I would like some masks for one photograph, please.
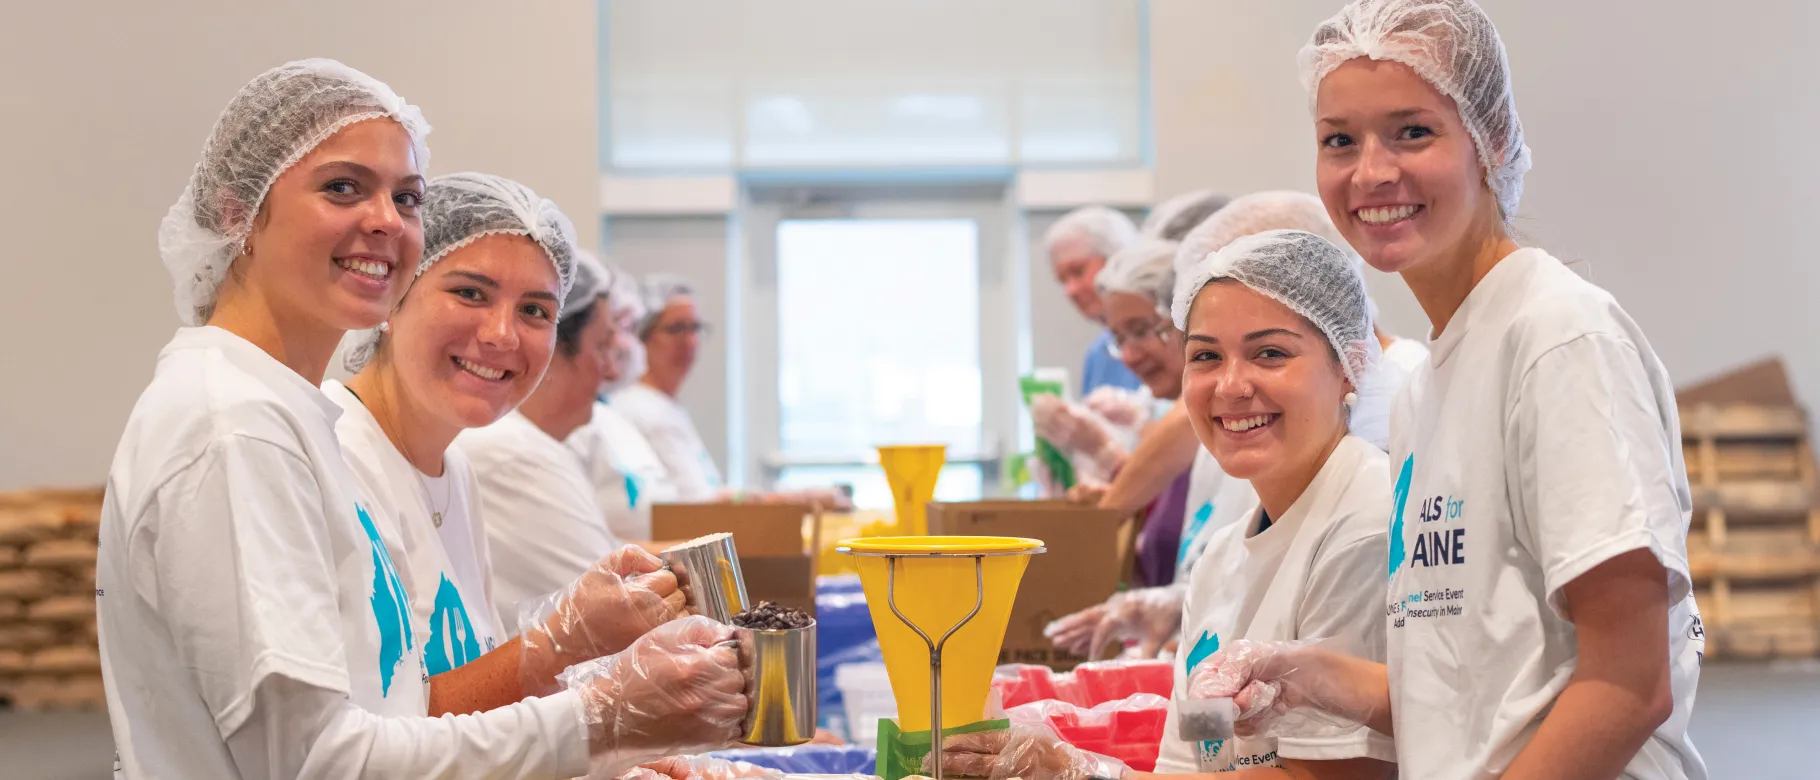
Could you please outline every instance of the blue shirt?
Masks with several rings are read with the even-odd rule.
[[[1127,368],[1123,362],[1109,351],[1113,340],[1111,332],[1107,329],[1089,347],[1084,360],[1080,391],[1082,398],[1101,386],[1111,386],[1133,391],[1142,387],[1142,381]]]

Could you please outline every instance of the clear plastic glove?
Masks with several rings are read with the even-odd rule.
[[[1096,660],[1099,652],[1112,642],[1134,641],[1138,643],[1135,657],[1145,659],[1156,658],[1165,645],[1178,638],[1186,586],[1172,585],[1130,590],[1116,594],[1104,604],[1062,618],[1045,627],[1045,634],[1061,649]]]
[[[1370,724],[1374,708],[1355,691],[1356,687],[1345,677],[1343,656],[1321,647],[1322,640],[1262,642],[1241,639],[1234,641],[1199,664],[1189,674],[1186,690],[1181,697],[1190,701],[1230,700],[1236,713],[1232,731],[1240,737],[1277,737],[1303,735],[1313,728]]]
[[[742,670],[733,628],[698,615],[677,620],[654,629],[620,653],[571,667],[558,677],[564,688],[578,691],[590,737],[591,777],[615,778],[637,766],[667,756],[711,751],[726,747],[740,736],[748,704],[750,681]]]
[[[662,561],[637,546],[626,546],[602,559],[562,591],[519,604],[523,686],[527,694],[540,695],[555,691],[553,672],[581,662],[621,652],[650,630],[685,615],[685,594],[679,589],[675,576],[663,567]]]
[[[1115,386],[1102,386],[1089,393],[1083,400],[1083,406],[1114,426],[1126,429],[1140,428],[1149,418],[1151,411],[1150,405],[1136,393]]]
[[[619,776],[618,780],[734,780],[741,778],[783,777],[783,772],[742,761],[733,761],[701,755],[668,757],[644,764]]]
[[[1005,730],[957,735],[944,739],[939,758],[945,775],[998,780],[1017,778],[1024,780],[1093,780],[1097,778],[1119,779],[1130,771],[1123,763],[1115,759],[1084,751],[1066,743],[1048,725],[1021,725]],[[924,760],[924,772],[932,771],[938,754],[932,752]]]
[[[1086,656],[1093,651],[1092,640],[1100,622],[1105,616],[1108,606],[1104,602],[1050,622],[1042,632],[1057,648],[1079,656]]]
[[[1081,458],[1098,473],[1109,474],[1123,461],[1127,451],[1115,440],[1114,431],[1105,421],[1083,407],[1070,403],[1051,395],[1038,395],[1031,400],[1030,406],[1035,433],[1067,454]]]

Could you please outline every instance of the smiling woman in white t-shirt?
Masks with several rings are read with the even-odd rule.
[[[490,549],[474,471],[460,449],[451,446],[460,431],[493,423],[525,401],[551,361],[559,319],[594,304],[606,280],[604,269],[578,252],[570,223],[554,203],[512,180],[477,172],[437,176],[428,184],[423,207],[424,255],[411,286],[383,329],[355,334],[347,365],[359,372],[344,385],[330,379],[322,388],[345,411],[336,428],[376,523],[389,524],[404,542],[394,556],[411,600],[415,628],[422,636],[430,715],[489,710],[553,688],[555,676],[569,663],[618,652],[644,633],[681,615],[682,594],[659,560],[636,549],[622,550],[570,586],[556,614],[534,629],[529,656],[517,631],[519,614],[496,609]],[[594,624],[594,632],[567,631],[582,622]],[[551,644],[563,648],[562,658],[550,657]]]
[[[1183,334],[1183,400],[1196,436],[1228,475],[1249,482],[1256,495],[1238,522],[1217,532],[1188,580],[1182,622],[1184,633],[1175,687],[1185,691],[1189,670],[1227,644],[1319,639],[1355,657],[1383,658],[1380,574],[1385,554],[1391,491],[1384,453],[1349,432],[1357,387],[1380,357],[1362,277],[1348,253],[1311,232],[1279,230],[1243,237],[1194,267],[1178,290],[1171,313]],[[1227,773],[1250,778],[1386,778],[1396,776],[1390,739],[1358,724],[1307,724],[1266,736],[1187,743],[1175,738],[1181,717],[1172,705],[1157,766],[1160,774]],[[953,739],[946,754],[946,768],[958,775],[1067,780],[1101,777],[1141,780],[1147,776],[1063,745],[1044,728]]]
[[[741,675],[716,673],[738,660],[722,643],[729,633],[699,619],[675,621],[616,657],[578,667],[577,684],[552,696],[474,716],[425,718],[421,644],[393,553],[400,543],[371,516],[342,455],[334,428],[341,410],[316,388],[344,332],[381,323],[406,290],[406,275],[421,258],[426,122],[387,86],[336,61],[307,59],[266,71],[240,90],[218,118],[188,184],[160,227],[159,251],[175,282],[178,313],[184,325],[161,353],[152,381],[134,406],[110,470],[100,534],[96,594],[102,668],[121,772],[132,778],[337,778],[567,776],[591,770],[610,773],[675,749],[682,719],[705,739],[733,735],[745,707]]]
[[[1279,682],[1285,698],[1362,718],[1396,738],[1399,767],[1408,778],[1705,778],[1705,767],[1686,735],[1704,641],[1690,589],[1685,543],[1691,508],[1671,382],[1638,326],[1613,299],[1539,249],[1518,247],[1507,231],[1530,163],[1502,42],[1484,11],[1466,0],[1357,0],[1318,28],[1300,58],[1314,108],[1320,195],[1342,232],[1373,268],[1401,274],[1432,322],[1431,357],[1415,374],[1392,419],[1391,464],[1396,486],[1388,562],[1388,665],[1345,660],[1323,652],[1257,648],[1235,678]]]

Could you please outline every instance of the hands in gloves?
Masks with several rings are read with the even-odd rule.
[[[618,780],[736,780],[740,778],[781,777],[782,772],[741,761],[732,761],[700,755],[668,757],[644,764],[619,776]]]
[[[1122,778],[1129,770],[1122,762],[1078,749],[1062,741],[1055,731],[1045,725],[1022,725],[1003,730],[957,735],[944,739],[939,758],[945,776],[960,776],[990,780],[1017,778],[1024,780],[1091,780],[1095,778]],[[939,755],[932,751],[924,760],[924,772],[931,772]]]
[[[661,560],[636,546],[626,546],[602,559],[562,591],[520,605],[523,686],[527,693],[545,693],[555,690],[551,683],[554,673],[574,664],[620,652],[653,629],[685,615],[685,597],[672,573],[663,569]]]
[[[1030,406],[1035,433],[1067,454],[1085,459],[1100,474],[1110,474],[1122,462],[1126,454],[1124,447],[1117,442],[1111,428],[1097,415],[1078,405],[1069,403],[1053,395],[1039,395],[1031,399]]]
[[[1111,642],[1132,640],[1138,642],[1138,658],[1155,658],[1164,646],[1178,638],[1186,586],[1172,585],[1130,590],[1116,594],[1105,603],[1059,619],[1046,627],[1044,633],[1061,649],[1096,660],[1096,654]]]
[[[589,730],[593,777],[616,777],[635,766],[665,756],[709,751],[727,746],[740,736],[748,704],[746,692],[749,682],[743,673],[732,627],[696,615],[667,623],[649,632],[622,652],[572,667],[559,677],[565,687],[579,692],[584,718]]]

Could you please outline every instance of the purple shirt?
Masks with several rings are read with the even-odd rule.
[[[1138,535],[1136,549],[1135,585],[1145,587],[1168,585],[1173,582],[1185,514],[1191,469],[1176,477],[1151,504],[1144,528]]]

